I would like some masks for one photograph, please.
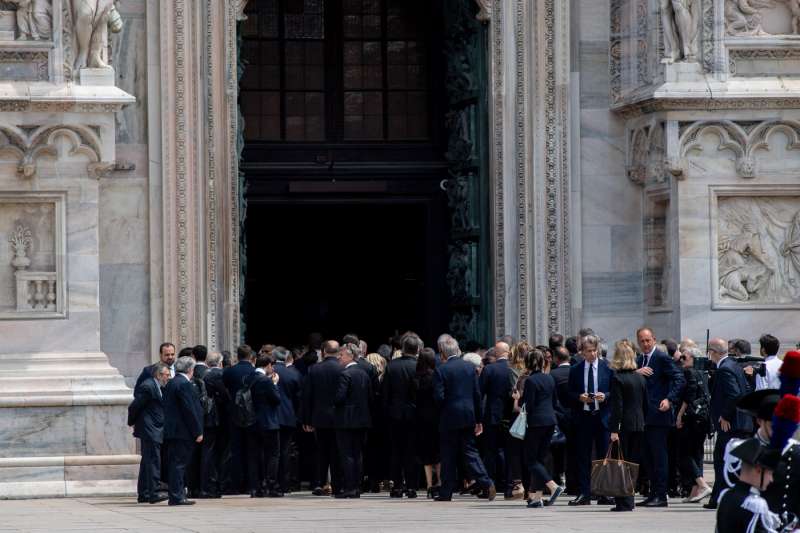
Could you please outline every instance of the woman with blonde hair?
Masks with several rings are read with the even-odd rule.
[[[527,474],[527,466],[524,462],[522,441],[514,438],[508,438],[506,445],[506,467],[507,487],[504,494],[505,499],[515,499],[519,497],[523,497],[527,490],[529,478]],[[509,363],[512,379],[512,391],[522,391],[523,384],[528,375],[526,364],[526,358],[533,348],[525,341],[516,342],[510,349]]]
[[[378,375],[380,381],[382,382],[386,366],[386,361],[380,354],[376,353],[371,353],[366,356],[366,360],[374,367]]]
[[[644,432],[644,425],[647,408],[646,379],[637,373],[636,354],[631,342],[626,339],[616,342],[610,367],[614,370],[610,388],[610,408],[609,429],[611,433],[611,442],[618,444],[620,453],[628,462],[640,463],[641,452]],[[611,511],[632,511],[634,507],[634,497],[615,497],[616,505]]]

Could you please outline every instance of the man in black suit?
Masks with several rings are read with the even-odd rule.
[[[573,407],[573,419],[576,426],[576,443],[579,495],[568,503],[571,505],[591,505],[591,486],[590,477],[593,445],[598,458],[605,456],[610,438],[608,427],[610,386],[613,373],[604,360],[598,360],[600,341],[596,335],[588,335],[582,338],[580,348],[581,361],[571,368],[569,378],[570,403]],[[597,503],[608,504],[613,503],[607,498],[601,497]]]
[[[362,477],[362,449],[366,430],[371,426],[370,405],[373,394],[371,380],[367,373],[356,364],[355,357],[359,350],[357,345],[347,343],[339,350],[339,362],[343,369],[340,373],[337,390],[334,398],[336,425],[336,443],[341,466],[343,481],[342,492],[335,495],[336,498],[358,498],[360,481]]]
[[[506,445],[508,433],[508,421],[511,415],[513,405],[511,395],[513,376],[508,361],[510,349],[509,345],[501,341],[495,344],[495,362],[484,367],[480,375],[479,382],[484,409],[483,423],[484,455],[483,459],[487,472],[494,482],[496,486],[505,487],[505,497],[512,497],[513,482],[506,470]]]
[[[405,489],[406,496],[413,499],[417,496],[419,465],[416,458],[416,407],[413,392],[413,385],[416,374],[416,361],[423,344],[422,340],[415,334],[405,335],[402,344],[402,356],[389,362],[385,370],[381,395],[390,433],[391,448],[390,471],[394,485],[390,494],[391,498],[401,498]]]
[[[703,506],[708,509],[716,509],[720,494],[723,488],[724,470],[724,457],[727,444],[733,438],[747,438],[753,433],[752,417],[745,413],[737,410],[736,405],[739,399],[750,392],[747,380],[743,370],[736,361],[728,357],[728,344],[724,339],[714,338],[709,342],[708,349],[709,359],[716,364],[717,368],[713,378],[711,393],[710,411],[716,432],[716,439],[713,457],[714,459],[715,481],[709,502]]]
[[[164,436],[164,406],[162,389],[169,380],[169,369],[164,363],[156,363],[153,378],[142,382],[134,391],[134,399],[128,410],[128,425],[134,427],[133,436],[140,439],[141,447],[141,459],[137,487],[138,503],[158,503],[168,498],[158,493],[158,488],[161,476],[161,457],[160,452]]]
[[[315,485],[312,494],[319,496],[325,495],[323,489],[329,468],[331,473],[331,485],[334,495],[340,490],[341,480],[338,456],[336,449],[336,424],[333,400],[338,389],[340,376],[342,369],[338,362],[339,342],[329,340],[324,343],[323,348],[324,359],[320,363],[310,366],[303,385],[302,408],[303,431],[315,433],[317,446],[317,478],[311,483]]]
[[[553,367],[550,373],[556,383],[556,391],[562,410],[559,420],[559,427],[566,437],[566,444],[555,444],[551,446],[553,458],[553,477],[558,484],[562,484],[561,478],[564,477],[568,494],[577,494],[577,478],[575,470],[576,446],[574,431],[572,424],[572,401],[569,393],[570,357],[569,351],[563,346],[556,346],[553,350]]]
[[[263,353],[258,356],[256,363],[256,378],[252,386],[254,404],[257,416],[258,448],[256,465],[250,467],[256,467],[259,474],[259,489],[255,496],[282,497],[278,481],[279,456],[280,452],[279,433],[280,428],[279,419],[279,406],[281,402],[281,395],[278,387],[279,377],[273,370],[273,357]]]
[[[230,492],[237,494],[242,492],[246,482],[246,488],[253,497],[259,489],[258,476],[252,467],[257,457],[257,432],[255,427],[238,427],[231,423],[230,432],[230,447],[231,455],[229,464],[231,485]],[[250,386],[255,374],[254,359],[254,354],[249,345],[242,345],[237,348],[237,364],[223,370],[223,382],[228,392],[231,403],[230,408],[231,412],[237,408],[234,404],[237,392],[245,386]]]
[[[294,476],[290,476],[290,452],[294,444],[294,438],[298,423],[298,416],[300,412],[300,402],[302,391],[303,376],[298,370],[287,364],[291,359],[291,354],[288,349],[278,345],[273,351],[274,360],[274,371],[279,377],[278,386],[281,393],[278,415],[280,428],[280,444],[279,475],[280,491],[285,493],[290,491],[290,481],[296,478],[297,471]]]
[[[203,378],[208,371],[206,361],[208,354],[207,346],[198,345],[191,348],[185,348],[180,351],[180,356],[189,355],[195,360],[194,374],[192,382],[200,399],[204,414],[204,427],[207,425],[205,421],[212,414],[213,402],[208,396]],[[202,460],[203,448],[208,444],[208,435],[204,434],[204,442],[194,446],[192,458],[186,475],[190,498],[203,498],[208,496],[203,493],[202,487],[204,483],[203,476]]]
[[[196,362],[190,357],[181,357],[175,363],[176,377],[168,382],[164,393],[165,415],[164,437],[168,443],[169,477],[169,505],[193,505],[193,501],[187,500],[185,489],[185,475],[194,443],[200,443],[203,439],[203,420],[202,407],[192,384],[193,370]]]
[[[645,437],[644,460],[651,486],[648,497],[638,505],[647,507],[667,507],[668,471],[668,443],[669,433],[675,422],[675,407],[679,402],[685,382],[682,372],[667,353],[657,349],[655,336],[651,329],[645,327],[637,330],[637,339],[641,353],[637,358],[638,373],[646,378],[647,386],[648,408],[645,421]]]
[[[440,345],[442,364],[434,371],[433,380],[434,398],[441,408],[440,421],[441,487],[437,501],[451,501],[456,482],[459,454],[462,458],[470,476],[483,491],[481,496],[491,501],[495,498],[496,488],[486,471],[477,449],[475,437],[483,432],[481,397],[477,374],[473,365],[461,359],[458,344],[452,337],[448,337]]]
[[[220,498],[223,490],[221,485],[223,456],[226,446],[228,432],[227,413],[230,402],[228,392],[223,383],[222,357],[221,353],[212,353],[207,356],[206,363],[209,369],[205,372],[203,380],[207,395],[212,402],[211,412],[207,413],[204,418],[204,437],[201,446],[200,477],[200,498]]]
[[[175,347],[172,343],[166,342],[160,345],[159,352],[160,363],[165,364],[169,369],[171,378],[175,376],[175,370],[176,352]],[[142,382],[152,378],[155,367],[155,363],[151,365],[145,366],[137,379],[135,386],[137,387]]]

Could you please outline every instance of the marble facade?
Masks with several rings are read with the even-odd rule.
[[[495,332],[543,342],[551,331],[569,333],[588,325],[610,340],[633,336],[636,326],[649,323],[660,337],[748,336],[751,341],[768,330],[790,345],[800,340],[793,326],[800,300],[800,44],[795,1],[763,0],[753,13],[743,7],[746,0],[476,0],[473,10],[486,27],[488,63],[492,213],[493,320]],[[120,0],[115,6],[123,24],[92,28],[109,34],[110,45],[97,51],[114,69],[82,68],[72,3],[67,0],[37,0],[19,18],[15,2],[0,0],[0,336],[0,498],[133,492],[137,457],[123,415],[131,394],[128,385],[165,339],[180,345],[206,343],[211,350],[230,349],[240,338],[237,26],[247,0]],[[457,289],[470,281],[449,279]]]

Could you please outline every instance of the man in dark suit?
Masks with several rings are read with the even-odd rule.
[[[481,394],[484,405],[483,427],[484,431],[483,435],[485,450],[483,459],[487,472],[494,482],[496,486],[505,487],[505,497],[512,497],[513,481],[506,471],[506,445],[508,433],[508,425],[502,423],[508,421],[511,415],[513,401],[511,395],[513,376],[508,361],[510,349],[509,345],[501,341],[495,344],[495,362],[484,367],[479,379]]]
[[[231,423],[230,432],[230,451],[231,455],[229,464],[231,485],[228,490],[235,494],[241,493],[245,487],[253,497],[259,489],[257,472],[251,467],[257,458],[257,432],[255,427],[238,427]],[[244,387],[250,385],[254,377],[255,371],[253,350],[247,345],[242,345],[237,348],[237,364],[223,370],[223,381],[231,401],[230,410],[237,409],[234,404],[237,392]]]
[[[153,377],[142,382],[134,391],[134,399],[128,410],[128,425],[134,427],[133,436],[140,439],[141,447],[141,459],[137,487],[138,503],[158,503],[168,498],[158,493],[158,488],[161,476],[161,458],[160,451],[164,436],[164,417],[163,388],[169,380],[169,369],[164,363],[156,363]]]
[[[172,343],[167,342],[160,344],[159,351],[160,364],[161,363],[165,364],[169,369],[170,373],[170,378],[174,377],[175,371],[176,352],[175,347]],[[145,366],[137,379],[135,386],[136,388],[142,382],[152,378],[155,367],[155,363],[151,365]]]
[[[419,465],[416,459],[416,409],[413,391],[413,384],[416,373],[416,361],[420,351],[423,347],[423,343],[417,335],[411,334],[404,337],[402,344],[402,356],[390,361],[385,370],[381,395],[390,433],[391,448],[390,471],[394,486],[389,496],[401,499],[405,488],[406,497],[413,498],[417,496]]]
[[[290,481],[296,478],[297,471],[294,476],[290,476],[290,452],[294,444],[294,438],[298,423],[298,416],[300,412],[300,402],[302,391],[303,376],[293,365],[289,367],[287,363],[291,359],[291,354],[288,349],[278,345],[273,351],[274,361],[274,371],[279,377],[278,386],[281,393],[278,415],[280,428],[280,442],[279,475],[280,491],[285,493],[290,491]]]
[[[335,495],[336,498],[358,498],[360,481],[362,477],[362,449],[366,430],[371,426],[370,403],[373,395],[371,378],[355,361],[355,357],[359,350],[357,345],[346,343],[339,351],[339,361],[343,369],[340,374],[337,390],[334,398],[336,425],[336,444],[341,466],[343,481],[342,492]]]
[[[551,445],[553,457],[553,477],[558,484],[562,484],[561,478],[564,478],[568,494],[577,494],[577,477],[575,469],[576,447],[576,442],[572,420],[572,402],[569,392],[570,356],[569,351],[563,346],[556,346],[553,350],[553,367],[550,373],[556,383],[556,390],[560,405],[562,409],[559,419],[559,427],[566,437],[566,444],[555,444]]]
[[[576,457],[579,491],[579,495],[568,503],[570,505],[591,505],[591,466],[593,445],[598,457],[605,457],[610,437],[608,428],[610,384],[613,373],[604,360],[598,359],[600,340],[596,335],[588,335],[582,338],[580,348],[581,361],[570,368],[569,383],[570,404],[573,408],[573,420],[576,427]],[[601,497],[597,503],[612,503],[609,499]]]
[[[256,378],[252,386],[254,404],[257,416],[258,448],[256,464],[251,466],[256,468],[259,473],[259,489],[255,496],[283,497],[278,482],[278,474],[280,447],[279,440],[279,406],[281,402],[280,391],[278,387],[279,377],[273,370],[273,359],[271,355],[263,353],[258,356],[256,363]]]
[[[716,439],[713,457],[714,459],[715,481],[709,502],[703,506],[708,509],[716,509],[720,494],[723,488],[724,470],[724,457],[727,444],[733,438],[747,438],[753,433],[752,417],[746,413],[737,410],[736,405],[739,399],[750,392],[747,380],[743,370],[736,361],[728,357],[728,346],[726,340],[715,338],[709,342],[708,349],[709,359],[717,365],[717,369],[714,374],[711,392],[710,410],[716,433]]]
[[[185,475],[194,443],[201,443],[203,439],[203,417],[201,405],[191,381],[195,364],[191,357],[181,357],[175,362],[176,375],[166,386],[164,395],[165,413],[164,437],[168,443],[169,477],[169,505],[193,505],[193,501],[187,500],[185,489]]]
[[[647,386],[648,408],[645,421],[645,435],[644,460],[651,486],[648,497],[638,505],[647,507],[667,507],[668,463],[668,441],[670,429],[675,425],[675,407],[678,403],[686,382],[681,371],[670,356],[656,347],[655,335],[650,328],[640,328],[637,332],[637,339],[641,353],[637,358],[638,373],[646,378]]]
[[[205,420],[212,414],[213,402],[208,395],[205,384],[203,379],[209,368],[206,362],[208,355],[207,347],[203,345],[198,345],[191,348],[182,349],[179,355],[190,355],[195,361],[194,373],[192,382],[201,401],[204,414],[204,428],[207,424]],[[187,486],[189,490],[189,496],[195,498],[204,498],[209,497],[201,490],[204,484],[202,463],[203,459],[203,449],[208,443],[208,435],[204,433],[204,442],[194,446],[192,457],[187,473]]]
[[[223,477],[222,467],[224,454],[226,447],[228,431],[228,410],[230,402],[228,392],[223,383],[222,357],[221,353],[210,353],[207,357],[206,361],[208,368],[204,375],[203,382],[209,399],[213,402],[211,412],[206,414],[204,418],[204,437],[201,446],[201,481],[199,498],[221,498],[222,490],[221,481]]]
[[[339,346],[338,342],[330,340],[324,343],[323,348],[324,359],[319,363],[311,366],[303,384],[302,411],[303,431],[315,433],[317,445],[317,477],[312,483],[314,487],[312,494],[319,496],[325,495],[323,490],[329,467],[331,472],[331,485],[334,495],[339,491],[341,483],[340,469],[336,447],[336,424],[333,400],[338,389],[340,376],[342,369],[338,362]]]
[[[434,399],[441,407],[440,422],[441,488],[437,501],[450,501],[455,488],[459,455],[463,458],[468,474],[483,491],[481,495],[491,501],[495,498],[496,492],[495,486],[486,471],[477,449],[475,437],[483,432],[481,397],[477,374],[473,365],[461,359],[458,344],[452,337],[447,337],[440,345],[442,364],[434,371],[433,378]]]

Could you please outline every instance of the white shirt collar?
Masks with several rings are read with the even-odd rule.
[[[645,357],[648,358],[652,357],[657,348],[657,346],[654,346],[651,350]]]
[[[207,368],[207,364],[205,362],[199,361],[200,362],[196,362],[196,366],[206,366]]]
[[[557,366],[559,367],[570,366],[572,365],[568,362],[565,362],[559,365]]]
[[[177,375],[180,375],[186,378],[188,380],[186,381],[191,381],[188,375],[184,373],[178,372]]]
[[[717,367],[720,367],[724,360],[728,358],[729,357],[726,353],[719,361],[717,364]]]
[[[267,374],[263,368],[256,368],[255,371],[260,374],[265,375]]]
[[[778,358],[778,356],[776,355],[769,355],[765,357],[765,361],[770,361]]]
[[[448,361],[454,358],[458,358],[461,356],[457,355],[452,355],[447,358]]]
[[[348,368],[354,365],[357,365],[357,362],[353,361],[349,363],[344,367],[347,368]]]

